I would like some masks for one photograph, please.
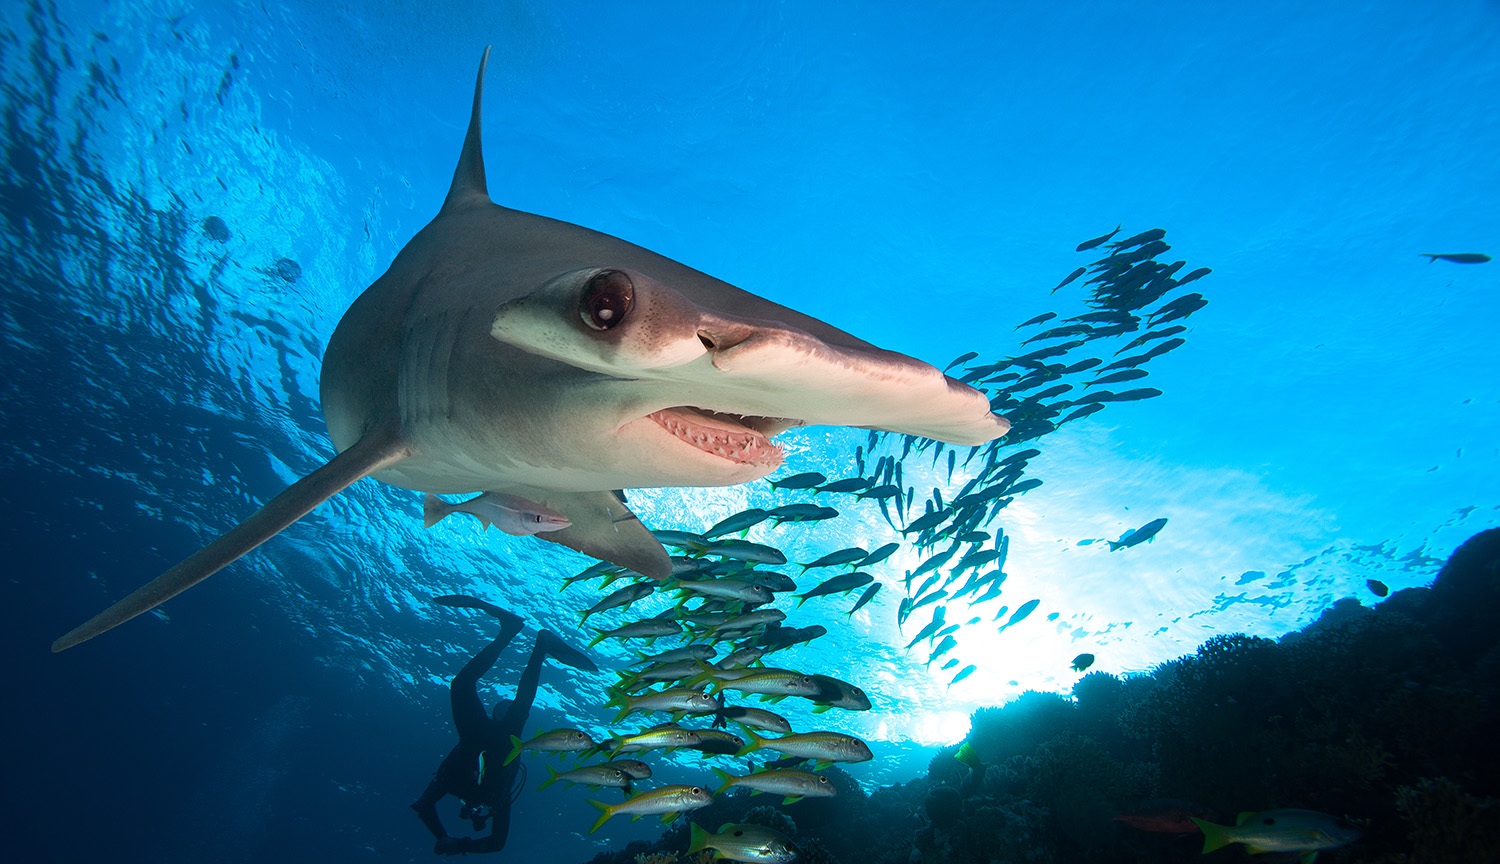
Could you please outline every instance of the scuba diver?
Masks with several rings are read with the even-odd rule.
[[[492,642],[466,663],[450,684],[451,710],[459,741],[443,760],[423,794],[411,807],[435,838],[434,854],[456,854],[497,852],[504,848],[508,835],[511,806],[524,780],[519,759],[505,764],[512,736],[521,737],[536,692],[543,660],[547,657],[574,668],[597,672],[597,667],[588,657],[547,630],[540,631],[512,699],[497,701],[491,713],[486,712],[477,692],[477,680],[494,665],[503,650],[522,628],[521,617],[484,601],[463,594],[433,598],[433,602],[452,607],[481,609],[500,621],[500,631]],[[490,824],[488,837],[450,837],[437,814],[436,803],[450,793],[461,800],[460,817],[469,821],[477,833]]]

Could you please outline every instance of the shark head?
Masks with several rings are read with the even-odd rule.
[[[990,411],[986,396],[915,359],[876,347],[831,325],[750,293],[639,246],[587,228],[498,206],[488,196],[480,135],[480,109],[487,48],[476,81],[470,121],[454,178],[440,212],[400,252],[389,269],[351,304],[329,341],[320,384],[323,411],[338,455],[211,544],[54,643],[61,651],[152,608],[238,558],[362,476],[431,494],[483,492],[525,501],[528,511],[555,513],[567,527],[534,535],[663,580],[671,571],[671,561],[655,537],[631,513],[618,490],[638,487],[730,485],[766,476],[783,461],[774,435],[797,425],[849,426],[912,434],[957,444],[980,444],[1004,435],[1010,424]]]
[[[617,413],[596,425],[598,433],[616,438],[620,446],[598,448],[623,460],[620,470],[651,473],[670,482],[622,483],[617,486],[666,485],[727,485],[761,477],[781,466],[782,452],[770,439],[790,427],[809,425],[853,426],[911,433],[959,444],[979,444],[1004,434],[1006,422],[990,412],[984,395],[947,377],[925,363],[846,338],[832,342],[787,322],[793,312],[765,301],[758,317],[727,313],[717,299],[728,296],[743,310],[745,293],[706,277],[691,281],[686,292],[636,268],[594,266],[561,273],[532,292],[500,305],[489,332],[496,341],[587,373],[579,381],[590,390],[618,390]]]

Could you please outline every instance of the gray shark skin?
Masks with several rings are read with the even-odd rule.
[[[523,498],[566,516],[570,527],[536,535],[661,580],[671,573],[666,551],[610,489],[732,485],[763,477],[782,463],[771,437],[795,425],[843,425],[914,434],[956,444],[981,444],[1005,434],[1010,424],[991,412],[983,394],[910,357],[877,348],[842,331],[622,240],[586,228],[497,206],[487,194],[480,137],[480,107],[487,48],[478,72],[470,123],[452,184],[439,214],[408,243],[385,273],[353,302],[330,339],[319,385],[325,418],[338,456],[277,496],[239,526],[52,644],[62,651],[150,609],[235,560],[366,475],[399,487],[438,494],[492,492]]]

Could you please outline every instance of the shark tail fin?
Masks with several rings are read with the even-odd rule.
[[[444,501],[431,493],[427,493],[424,498],[423,505],[423,516],[424,528],[431,528],[438,522],[455,512],[455,506]]]
[[[360,479],[396,463],[410,455],[410,447],[393,434],[372,434],[364,437],[326,463],[273,498],[252,515],[208,545],[54,642],[50,650],[57,653],[92,638],[153,608],[210,576],[268,540],[328,499]]]

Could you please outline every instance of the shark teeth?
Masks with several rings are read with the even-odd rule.
[[[647,416],[679,439],[700,450],[740,464],[770,465],[773,469],[783,462],[783,451],[765,435],[746,424],[764,422],[764,418],[749,418],[685,407],[662,409]]]

